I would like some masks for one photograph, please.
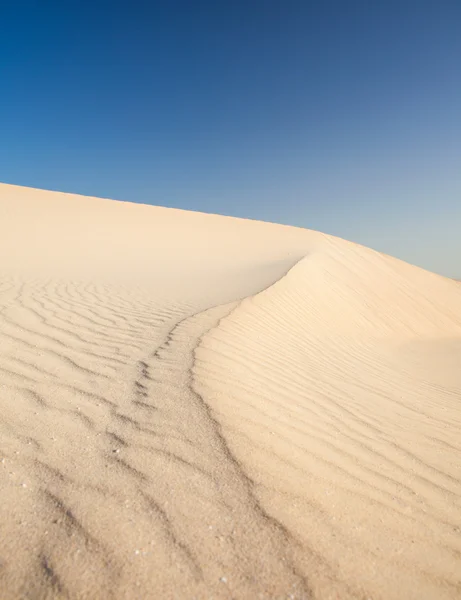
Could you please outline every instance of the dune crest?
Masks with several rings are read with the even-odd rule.
[[[361,247],[331,239],[324,248],[300,261],[286,276],[262,293],[245,300],[202,339],[195,353],[195,388],[209,402],[231,451],[250,485],[255,501],[291,538],[295,567],[309,579],[312,597],[431,598],[458,598],[461,594],[460,564],[461,552],[461,466],[459,461],[461,420],[461,291],[456,283]]]
[[[5,600],[20,598],[265,598],[460,598],[460,505],[461,289],[459,284],[348,242],[307,230],[0,184],[0,597]]]

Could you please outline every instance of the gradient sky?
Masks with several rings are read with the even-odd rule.
[[[7,183],[274,221],[320,230],[362,243],[442,274],[461,278],[461,0],[318,0],[138,1],[16,2],[0,3],[0,180]]]

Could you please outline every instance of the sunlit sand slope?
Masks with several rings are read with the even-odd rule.
[[[245,300],[203,338],[195,354],[195,389],[207,400],[248,490],[249,500],[278,524],[280,536],[291,546],[293,566],[305,575],[312,597],[427,598],[461,598],[461,291],[456,283],[363,248],[332,239],[321,249],[299,262],[283,279],[257,296]]]
[[[249,221],[0,185],[0,598],[136,599],[141,598],[455,598],[460,596],[461,537],[460,485],[461,289],[458,284],[349,243],[310,231]]]

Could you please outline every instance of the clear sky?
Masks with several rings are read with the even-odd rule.
[[[0,180],[9,183],[280,222],[317,229],[368,245],[443,274],[461,278],[461,0],[310,0],[111,1],[48,2],[20,0],[0,3]]]

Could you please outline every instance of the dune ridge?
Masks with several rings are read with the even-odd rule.
[[[435,598],[460,598],[460,425],[461,289],[457,283],[348,242],[315,232],[256,222],[0,185],[0,598],[12,598]]]
[[[209,400],[260,505],[293,536],[297,569],[309,576],[311,597],[458,598],[461,593],[461,527],[461,468],[459,463],[461,415],[461,376],[459,368],[461,356],[461,291],[456,283],[369,250],[350,245],[345,253],[343,245],[331,240],[328,250],[303,258],[280,280],[260,294],[248,298],[203,337],[195,352],[195,386]],[[447,369],[430,367],[451,355],[452,363]]]

